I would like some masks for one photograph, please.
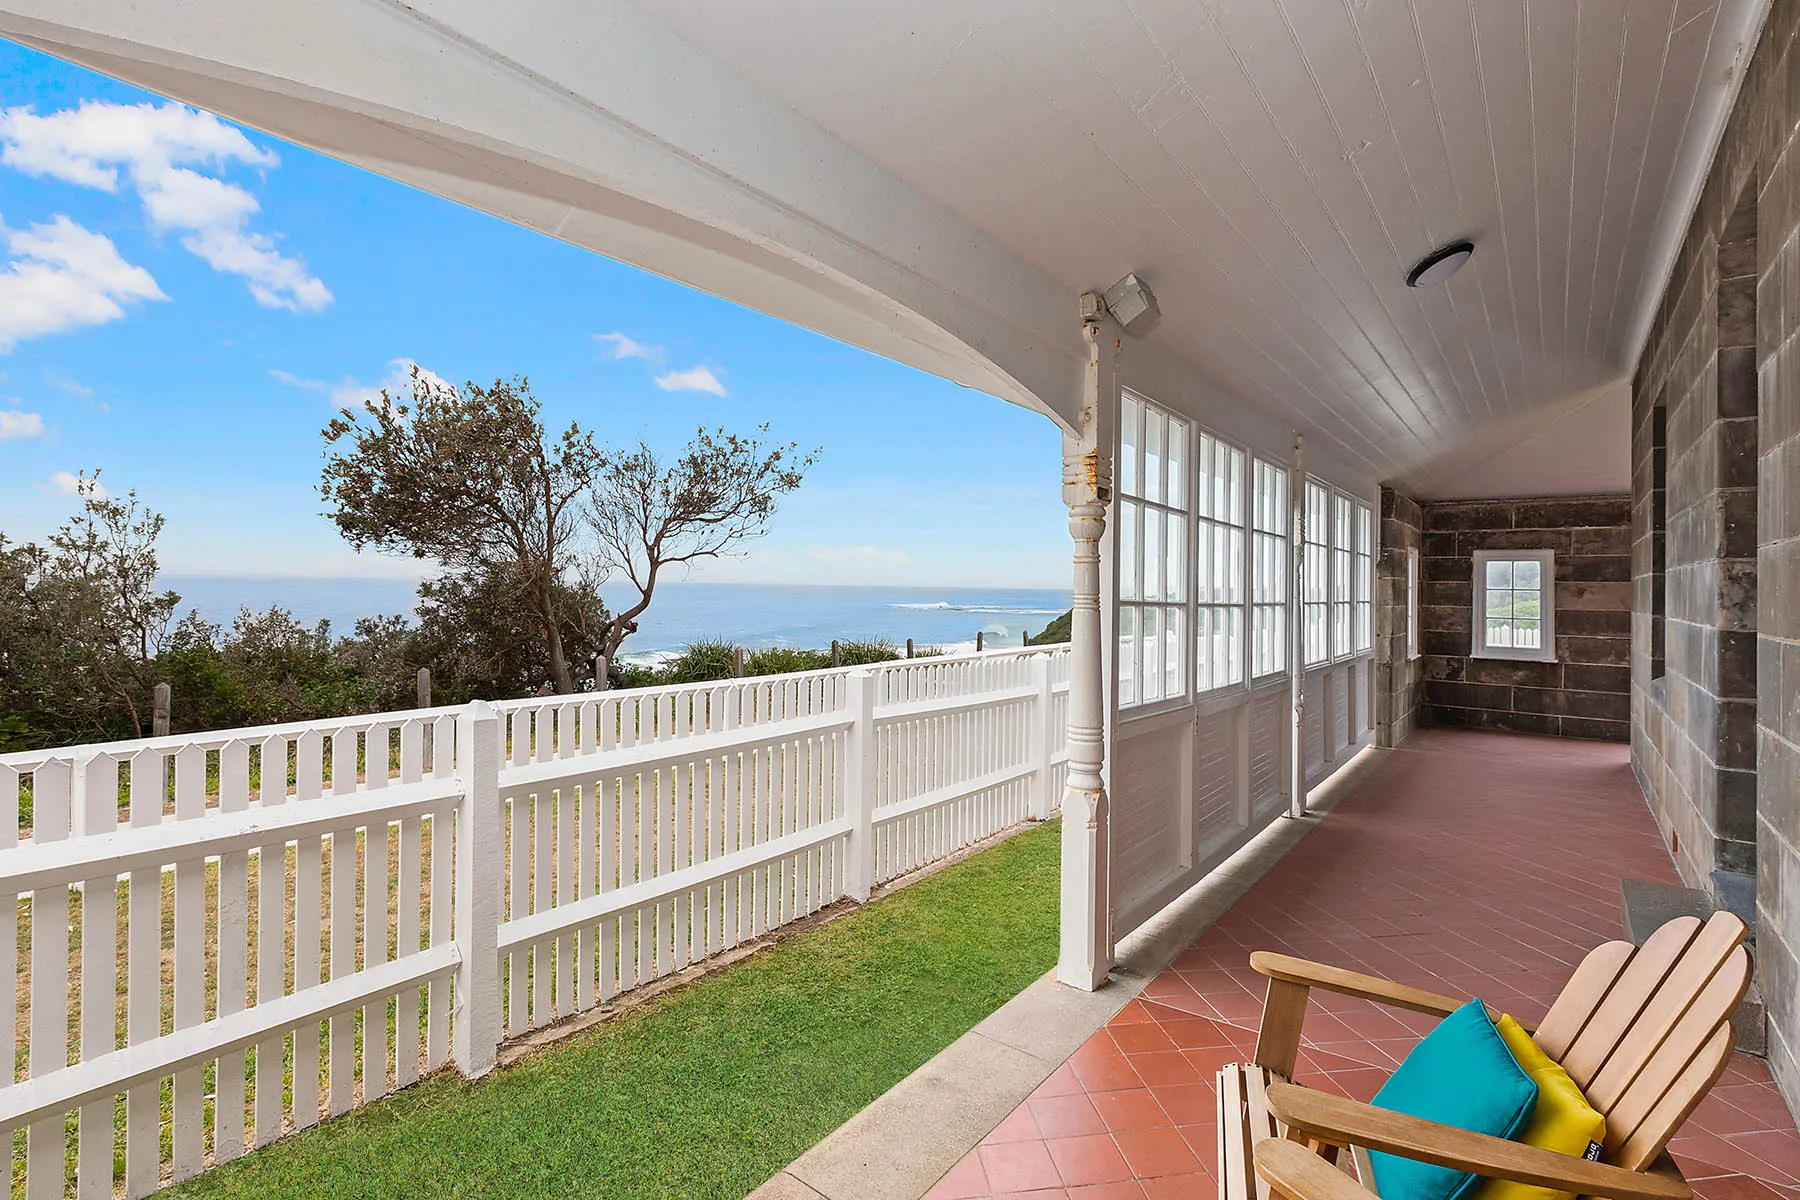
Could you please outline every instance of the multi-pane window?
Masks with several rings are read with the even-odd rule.
[[[1286,616],[1289,587],[1289,565],[1288,544],[1291,507],[1287,469],[1259,458],[1254,461],[1251,513],[1251,669],[1253,678],[1279,673],[1286,668],[1289,636]]]
[[[1421,657],[1420,604],[1421,581],[1420,576],[1420,553],[1418,547],[1409,547],[1406,551],[1407,579],[1407,656],[1410,661]]]
[[[1245,607],[1246,539],[1246,452],[1202,432],[1196,442],[1198,478],[1195,501],[1196,537],[1196,691],[1206,691],[1240,683],[1244,680],[1243,645]]]
[[[1327,558],[1330,514],[1330,491],[1324,484],[1308,479],[1305,489],[1303,512],[1302,610],[1304,665],[1309,666],[1324,662],[1330,657],[1329,636],[1329,563]]]
[[[1123,397],[1117,469],[1117,537],[1119,573],[1118,636],[1118,701],[1122,708],[1186,696],[1185,622],[1187,609],[1188,483],[1190,468],[1188,422],[1128,393]]]
[[[1551,550],[1478,551],[1474,557],[1473,597],[1475,614],[1472,652],[1474,656],[1555,661],[1554,620],[1554,556]]]
[[[1355,551],[1353,567],[1352,593],[1354,601],[1352,628],[1354,651],[1368,651],[1372,643],[1373,522],[1372,509],[1365,503],[1358,500],[1355,504]]]
[[[1333,657],[1342,657],[1350,652],[1352,637],[1352,574],[1354,543],[1354,503],[1351,498],[1335,491],[1332,496],[1331,577],[1331,649]]]

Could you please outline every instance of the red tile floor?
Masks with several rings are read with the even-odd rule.
[[[1325,820],[932,1189],[927,1200],[1012,1196],[1093,1200],[1214,1196],[1215,1114],[1212,1078],[1219,1065],[1248,1058],[1261,1009],[1262,981],[1246,964],[1252,949],[1266,948],[1326,961],[1451,994],[1479,996],[1500,1009],[1540,1017],[1580,958],[1595,945],[1620,936],[1619,878],[1676,879],[1632,773],[1625,746],[1505,734],[1423,729],[1375,769]],[[1762,1061],[1740,1054],[1671,1147],[1702,1200],[1800,1200],[1800,1136]],[[1330,994],[1314,994],[1297,1080],[1358,1098],[1369,1099],[1431,1021]]]

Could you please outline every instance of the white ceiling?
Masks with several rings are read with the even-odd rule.
[[[843,4],[841,0],[635,0],[655,19],[1077,292],[1136,268],[1156,287],[1165,319],[1153,339],[1227,389],[1332,442],[1386,476],[1428,481],[1475,443],[1537,429],[1580,396],[1628,372],[1714,143],[1764,0],[982,0],[978,3]],[[1416,292],[1403,286],[1408,265],[1435,245],[1466,235],[1478,244],[1473,262],[1446,285]],[[1593,482],[1549,473],[1531,485],[1555,491],[1593,490]]]

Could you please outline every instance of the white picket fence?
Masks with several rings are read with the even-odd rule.
[[[491,1068],[500,1041],[572,1016],[947,855],[1060,803],[1069,657],[1060,649],[996,652],[712,683],[411,711],[0,756],[0,803],[21,810],[20,824],[0,821],[0,896],[15,896],[18,920],[0,925],[0,1060],[16,1064],[10,1085],[0,1089],[0,1133],[23,1133],[27,1197],[143,1195],[409,1083],[449,1062],[472,1076]],[[122,1130],[123,1178],[115,1181],[114,1151]]]

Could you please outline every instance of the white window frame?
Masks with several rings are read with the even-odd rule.
[[[1407,547],[1406,552],[1407,579],[1406,583],[1407,625],[1407,660],[1412,661],[1421,658],[1421,597],[1422,583],[1420,575],[1420,550],[1416,547]]]
[[[1250,567],[1248,639],[1250,645],[1248,661],[1252,683],[1287,675],[1291,653],[1290,596],[1292,581],[1292,494],[1291,467],[1261,456],[1252,456],[1249,547]],[[1259,616],[1274,613],[1274,636],[1270,663],[1261,662],[1256,632]],[[1258,482],[1266,472],[1273,482],[1272,494],[1265,496],[1259,491]]]
[[[1299,600],[1302,629],[1302,671],[1329,663],[1332,659],[1330,635],[1331,613],[1330,606],[1331,592],[1330,581],[1331,487],[1319,479],[1308,477],[1303,486],[1300,539],[1302,583]],[[1312,655],[1313,641],[1311,636],[1315,609],[1322,618],[1319,656]],[[1322,497],[1321,512],[1315,521],[1314,505],[1315,496]]]
[[[1374,516],[1371,506],[1363,500],[1354,500],[1352,514],[1354,547],[1351,561],[1354,574],[1351,586],[1352,604],[1351,634],[1353,654],[1369,653],[1373,647]]]
[[[1354,578],[1356,543],[1356,498],[1333,487],[1329,509],[1329,559],[1330,563],[1328,641],[1331,662],[1346,659],[1354,655]]]
[[[1118,709],[1138,714],[1187,703],[1192,693],[1194,447],[1197,441],[1192,421],[1134,392],[1122,391],[1115,475],[1114,531],[1118,577],[1115,638]],[[1149,457],[1147,436],[1141,436],[1133,454],[1126,453],[1133,406],[1140,407],[1146,420],[1153,413],[1166,420],[1169,431],[1177,431],[1183,447],[1178,471],[1169,468],[1167,439],[1161,454],[1161,482],[1153,488],[1145,475]],[[1163,529],[1163,546],[1173,542],[1179,554],[1154,600],[1141,594],[1140,580],[1147,582],[1146,529],[1153,522]],[[1156,694],[1146,696],[1142,630],[1146,612],[1154,612],[1161,627]],[[1180,672],[1177,687],[1169,687],[1170,665]],[[1172,539],[1166,534],[1171,523],[1179,526]],[[1170,562],[1165,548],[1162,562]],[[1153,512],[1156,522],[1145,519]]]
[[[1194,605],[1192,622],[1194,655],[1193,686],[1196,696],[1245,687],[1248,671],[1249,491],[1252,457],[1247,450],[1202,428],[1192,442],[1193,502],[1190,506],[1195,537],[1192,572]],[[1217,468],[1234,460],[1237,478],[1219,486],[1215,480]],[[1214,623],[1235,620],[1235,633],[1224,637],[1213,635]],[[1215,583],[1223,586],[1225,598],[1201,599],[1202,587],[1212,597]],[[1227,659],[1222,663],[1214,661],[1213,649],[1223,649]],[[1229,510],[1235,506],[1236,520]],[[1215,569],[1223,563],[1225,572]]]
[[[1471,624],[1471,657],[1481,658],[1551,662],[1557,661],[1555,641],[1555,554],[1551,549],[1477,550],[1473,557]],[[1512,562],[1537,562],[1540,567],[1539,603],[1540,647],[1524,648],[1488,645],[1486,638],[1487,588],[1487,565],[1493,561]]]

